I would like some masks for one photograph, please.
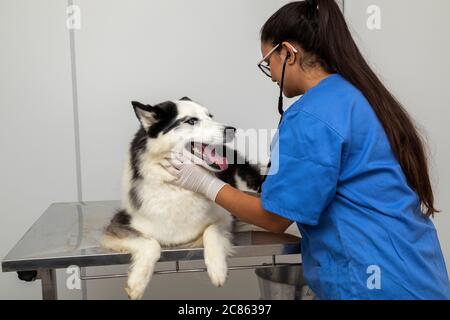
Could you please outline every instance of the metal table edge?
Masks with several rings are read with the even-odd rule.
[[[70,266],[87,267],[115,265],[121,265],[130,263],[130,254],[126,253],[119,253],[111,251],[103,254],[99,254],[78,256],[66,256],[46,258],[15,259],[10,260],[4,259],[2,262],[2,272],[6,272],[25,271],[41,269],[57,269],[66,268]],[[236,253],[229,258],[258,257],[277,255],[301,254],[300,241],[296,243],[264,245],[232,246]],[[184,261],[203,260],[203,248],[195,248],[193,249],[171,249],[162,251],[159,262]],[[258,249],[265,249],[261,251],[272,251],[274,254],[260,253]]]

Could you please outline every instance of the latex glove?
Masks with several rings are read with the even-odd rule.
[[[186,189],[203,194],[205,196],[214,202],[218,193],[227,183],[223,182],[201,166],[196,165],[181,153],[172,153],[166,160],[163,165],[169,173],[173,175],[177,179],[171,182],[172,183]]]

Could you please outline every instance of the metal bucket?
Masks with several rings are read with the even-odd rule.
[[[263,268],[255,269],[255,274],[257,275],[261,295],[260,300],[314,300],[314,294],[306,284],[303,275],[303,270],[301,265],[293,265],[291,266],[277,266],[270,268]]]

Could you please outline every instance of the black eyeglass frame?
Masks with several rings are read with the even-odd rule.
[[[262,64],[265,63],[267,63],[267,60],[270,56],[272,54],[279,48],[281,44],[278,44],[273,48],[259,61],[257,65],[260,70],[267,76],[271,78],[272,79],[270,66]]]

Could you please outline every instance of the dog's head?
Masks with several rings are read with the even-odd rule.
[[[233,140],[236,129],[232,127],[224,125],[213,120],[212,116],[206,108],[186,97],[175,101],[167,101],[154,106],[144,104],[134,101],[132,103],[135,113],[147,135],[147,138],[152,140],[147,146],[154,155],[164,156],[173,151],[185,153],[186,150],[197,157],[203,159],[209,168],[214,171],[219,171],[227,169],[227,162],[225,157],[221,155],[224,144]]]

